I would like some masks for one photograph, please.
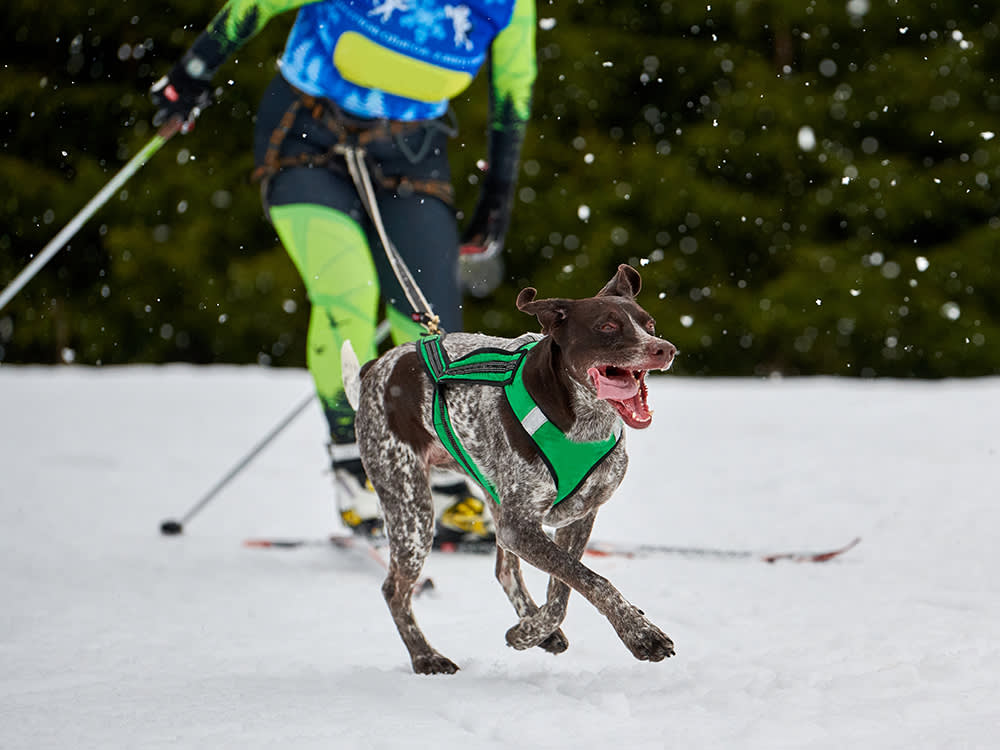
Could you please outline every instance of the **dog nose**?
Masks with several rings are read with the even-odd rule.
[[[669,360],[676,354],[676,347],[668,341],[660,339],[652,343],[650,354],[656,357],[663,357]]]
[[[672,361],[677,351],[676,347],[668,341],[661,339],[657,339],[649,346],[649,353],[651,357],[658,361],[663,362],[663,368],[667,367]]]

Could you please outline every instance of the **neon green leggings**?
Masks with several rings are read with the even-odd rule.
[[[375,338],[380,292],[377,274],[367,239],[361,227],[346,214],[324,206],[299,203],[271,207],[270,217],[282,243],[301,275],[312,307],[307,338],[307,363],[331,428],[331,436],[337,443],[353,441],[354,413],[345,398],[341,376],[341,346],[348,338],[362,363],[372,358],[378,353]],[[386,305],[386,314],[391,326],[393,340],[398,343],[415,340],[421,331],[421,327],[391,305]]]

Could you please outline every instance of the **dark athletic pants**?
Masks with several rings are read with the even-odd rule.
[[[374,227],[364,209],[342,157],[329,166],[285,168],[265,181],[262,191],[265,209],[285,248],[300,273],[312,307],[307,342],[307,362],[330,425],[331,436],[335,445],[354,442],[354,415],[344,396],[340,370],[340,345],[349,338],[362,363],[376,355],[375,334],[381,299],[396,343],[414,340],[423,329],[409,318],[413,312],[387,260]],[[459,237],[454,209],[440,199],[403,189],[394,190],[378,187],[377,175],[451,181],[446,150],[448,135],[436,121],[403,136],[386,135],[365,145],[376,190],[376,200],[387,232],[446,331],[461,331],[461,293],[457,278]],[[273,131],[298,94],[279,74],[271,83],[260,104],[255,131],[255,161],[261,166]],[[280,157],[324,154],[337,142],[337,136],[302,107],[282,143]]]

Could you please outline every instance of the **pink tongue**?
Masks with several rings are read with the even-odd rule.
[[[597,368],[593,367],[588,369],[588,373],[596,389],[598,397],[602,399],[621,401],[632,398],[638,393],[639,385],[634,378],[627,376],[612,379],[601,374]]]

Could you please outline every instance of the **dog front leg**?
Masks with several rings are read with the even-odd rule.
[[[565,618],[571,588],[557,578],[550,576],[546,602],[541,608],[536,607],[524,588],[516,556],[507,551],[506,560],[514,559],[513,568],[517,577],[512,583],[518,584],[520,590],[508,591],[508,595],[521,618],[520,622],[507,633],[507,643],[516,648],[529,648],[541,633],[552,633],[538,645],[542,648],[557,653],[561,651],[552,651],[552,646],[562,646],[561,650],[568,648],[568,642],[559,627]],[[594,524],[595,515],[591,514],[556,531],[555,543],[577,560],[581,558]],[[519,592],[530,601],[531,607],[519,607],[514,598]],[[498,576],[507,591],[507,584],[501,576],[501,561],[502,549],[498,546]],[[558,640],[561,635],[562,643]]]
[[[501,547],[497,546],[496,569],[496,577],[521,620],[534,619],[537,615],[539,608],[532,598],[526,587],[522,576],[519,559],[513,553],[504,551]],[[551,653],[556,654],[566,651],[568,647],[568,640],[562,631],[553,626],[546,638],[537,644],[540,648]],[[561,623],[561,619],[555,625]]]
[[[596,518],[596,512],[556,530],[555,539],[556,545],[567,552],[574,559],[578,561],[582,558],[591,534]],[[554,576],[550,576],[547,596],[546,607],[555,608],[561,613],[560,622],[564,619],[571,589],[567,584]]]
[[[674,649],[672,640],[645,617],[642,611],[627,601],[609,581],[590,569],[566,550],[559,547],[538,526],[513,524],[498,529],[498,543],[527,562],[579,592],[599,611],[606,616],[630,652],[639,660],[659,661],[674,654]],[[522,649],[539,644],[558,623],[553,624],[545,605],[536,616],[522,621],[507,632],[507,643],[515,648]]]

